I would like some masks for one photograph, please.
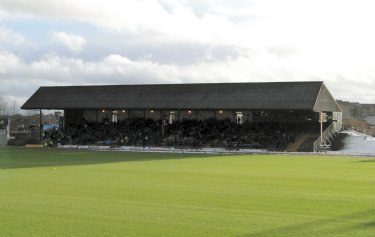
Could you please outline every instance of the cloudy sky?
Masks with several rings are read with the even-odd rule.
[[[296,81],[325,81],[335,98],[366,103],[375,103],[375,2],[371,0],[190,0],[146,0],[142,1],[100,0],[0,0],[0,94],[23,103],[40,86],[69,85],[157,83]]]

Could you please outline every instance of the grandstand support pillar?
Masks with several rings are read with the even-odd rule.
[[[39,119],[39,127],[40,125],[39,129],[40,127],[39,132],[39,136],[41,142],[42,140],[42,128],[43,130],[42,125],[42,111],[40,108]]]
[[[161,126],[162,124],[161,129],[161,134],[163,138],[165,131],[165,129],[164,116],[164,112],[165,111],[161,110]]]
[[[127,112],[127,125],[131,124],[130,123],[129,118],[130,120],[130,109],[128,109]]]
[[[320,145],[324,144],[323,143],[323,135],[322,137],[323,133],[323,112],[320,112]]]
[[[142,131],[143,129],[142,133],[143,139],[145,138],[146,124],[146,109],[144,109],[143,114],[144,112],[143,117],[143,128]]]

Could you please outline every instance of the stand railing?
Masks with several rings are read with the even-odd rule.
[[[313,151],[316,152],[326,151],[327,148],[330,148],[331,144],[332,141],[336,134],[333,123],[322,133],[322,135],[314,142],[313,147]]]

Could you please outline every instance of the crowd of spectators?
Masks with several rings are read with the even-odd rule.
[[[50,145],[54,145],[58,144],[67,145],[75,144],[80,145],[99,145],[122,146],[156,146],[193,147],[199,148],[206,147],[223,147],[229,149],[237,149],[242,148],[255,149],[284,150],[289,144],[294,142],[298,134],[312,130],[312,123],[288,123],[284,122],[280,123],[274,122],[252,123],[245,122],[241,124],[228,120],[219,120],[215,119],[201,120],[186,120],[170,123],[166,120],[162,122],[161,120],[141,119],[133,119],[116,123],[112,123],[108,121],[101,123],[94,123],[84,122],[83,125],[75,126],[64,130],[54,129],[44,132],[43,137]]]

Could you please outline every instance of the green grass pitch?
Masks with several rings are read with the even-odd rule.
[[[236,236],[240,237],[307,236],[375,236],[375,158],[364,158],[274,155],[207,155],[148,153],[102,152],[0,148],[0,236],[101,236]]]

